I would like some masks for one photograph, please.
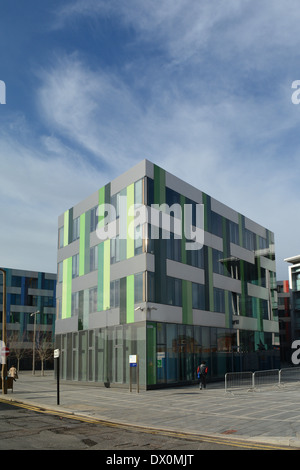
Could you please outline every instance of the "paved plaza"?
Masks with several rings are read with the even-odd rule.
[[[75,415],[117,423],[143,427],[150,429],[209,436],[238,439],[300,449],[300,384],[263,387],[259,389],[250,391],[245,390],[226,392],[223,383],[208,384],[207,388],[200,391],[196,385],[147,391],[141,389],[138,394],[134,386],[132,392],[124,388],[107,388],[94,384],[60,383],[59,404],[57,406],[57,383],[52,371],[42,377],[38,371],[34,377],[30,372],[21,372],[18,379],[14,384],[14,391],[8,390],[7,395],[1,395],[2,399],[15,401],[44,408],[50,410],[71,413]]]

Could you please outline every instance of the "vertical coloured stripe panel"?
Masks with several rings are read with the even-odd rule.
[[[166,202],[165,177],[165,170],[162,169],[156,165],[154,165],[154,203],[160,205]]]
[[[63,275],[62,298],[62,319],[69,318],[71,317],[71,311],[72,289],[72,257],[63,260]]]
[[[164,299],[166,298],[167,287],[166,268],[166,240],[162,239],[161,229],[160,228],[159,238],[154,240],[155,264],[155,291],[156,301],[159,303],[164,303]],[[165,171],[156,165],[154,165],[154,204],[160,205],[166,203]]]
[[[156,323],[147,323],[146,333],[146,337],[147,365],[147,385],[156,384],[156,359],[157,355],[156,350]]]
[[[126,291],[126,323],[133,323],[134,321],[134,275],[129,275],[131,276],[127,276]]]
[[[134,205],[134,183],[127,187],[127,259],[133,257],[134,255],[134,213],[133,209]]]
[[[193,320],[192,301],[192,281],[182,280],[182,323],[185,324],[193,324]]]

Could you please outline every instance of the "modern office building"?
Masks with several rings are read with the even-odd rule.
[[[8,357],[8,364],[20,365],[20,369],[30,369],[32,366],[32,358],[34,335],[35,329],[36,368],[40,367],[38,350],[43,347],[46,356],[46,348],[53,349],[55,334],[56,294],[56,274],[15,269],[3,267],[2,269],[6,272],[6,317],[7,345],[11,351]],[[1,331],[2,333],[3,295],[3,275],[0,271],[0,311]]]
[[[148,388],[193,382],[196,378],[196,369],[200,360],[207,360],[210,379],[224,377],[225,372],[277,367],[279,358],[279,337],[274,242],[274,236],[272,232],[149,161],[144,160],[59,216],[58,221],[58,263],[56,348],[60,349],[62,379],[120,385],[128,384],[130,375],[129,355],[138,355],[140,387]],[[132,209],[134,204],[139,212],[135,215]],[[149,212],[149,207],[157,209]]]
[[[288,279],[283,281],[277,281],[278,303],[279,332],[280,342],[280,352],[281,364],[290,364],[292,352],[291,347],[292,342],[291,319],[290,294],[289,283]]]
[[[289,284],[290,296],[291,318],[291,341],[299,340],[300,336],[300,255],[297,255],[284,260],[289,263]]]

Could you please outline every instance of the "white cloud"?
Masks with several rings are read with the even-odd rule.
[[[294,128],[296,108],[291,105],[290,92],[283,86],[279,87],[281,93],[274,102],[267,99],[258,100],[250,96],[237,96],[233,93],[217,98],[211,89],[212,100],[198,101],[193,102],[181,94],[176,94],[176,89],[166,90],[161,82],[157,83],[152,99],[147,105],[139,100],[139,96],[134,87],[129,89],[120,78],[103,72],[100,68],[92,70],[79,55],[61,57],[49,70],[41,74],[42,82],[38,93],[40,114],[56,137],[48,137],[43,140],[48,149],[59,154],[66,154],[66,148],[62,148],[61,140],[68,138],[67,153],[72,160],[72,148],[79,148],[97,162],[99,168],[108,162],[107,181],[117,176],[143,158],[148,158],[173,173],[275,232],[281,258],[293,253],[284,254],[286,234],[282,220],[293,219],[293,212],[299,202],[299,196],[294,196],[294,206],[286,208],[286,200],[291,192],[295,173],[291,173],[284,159],[277,154],[286,132]],[[299,170],[299,160],[291,153],[288,158],[293,160],[295,172]],[[83,182],[82,174],[74,177]],[[299,229],[294,221],[294,231]],[[75,204],[79,198],[75,198],[71,205]],[[86,178],[90,177],[87,169]]]
[[[124,1],[77,0],[64,5],[58,12],[56,28],[74,28],[86,18],[90,21],[105,17],[119,22],[120,27],[132,28],[135,32],[128,47],[132,50],[148,45],[148,54],[132,56],[113,71],[89,64],[83,51],[52,57],[49,67],[39,71],[40,86],[37,92],[37,104],[41,121],[50,131],[38,140],[38,151],[33,136],[29,137],[21,114],[17,126],[23,129],[19,143],[5,139],[0,146],[1,154],[10,156],[15,172],[6,161],[1,176],[7,204],[1,208],[12,231],[14,220],[5,208],[14,201],[24,205],[27,215],[17,214],[25,228],[27,217],[33,224],[34,212],[39,204],[48,209],[41,219],[40,240],[46,240],[47,223],[56,228],[57,215],[124,171],[143,158],[149,159],[249,217],[275,231],[279,259],[298,253],[296,234],[300,227],[294,215],[300,203],[300,196],[294,190],[299,167],[297,147],[289,148],[289,139],[292,132],[298,132],[299,109],[291,104],[291,82],[300,77],[294,75],[293,61],[298,57],[299,43],[298,27],[300,14],[296,1],[277,2],[246,0],[242,3],[230,0],[220,7],[220,2],[210,1],[190,2],[186,0],[142,1],[138,0]],[[40,196],[37,204],[36,185]],[[54,250],[56,258],[56,238]]]
[[[0,185],[0,208],[1,218],[0,241],[0,257],[2,266],[43,271],[56,272],[57,242],[57,226],[58,216],[78,202],[88,196],[106,183],[105,176],[78,159],[66,158],[65,154],[54,155],[48,152],[46,147],[35,145],[35,149],[24,142],[17,142],[6,134],[2,136],[0,143],[1,164]]]

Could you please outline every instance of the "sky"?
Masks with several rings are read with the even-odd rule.
[[[288,265],[283,259],[300,253],[300,187],[300,105],[292,102],[293,82],[300,79],[300,12],[298,0],[135,0],[25,0],[0,1],[0,79],[5,85],[5,104],[0,103],[0,266],[54,272],[57,268],[57,226],[58,216],[143,159],[148,159],[275,233],[277,280],[288,279]]]

